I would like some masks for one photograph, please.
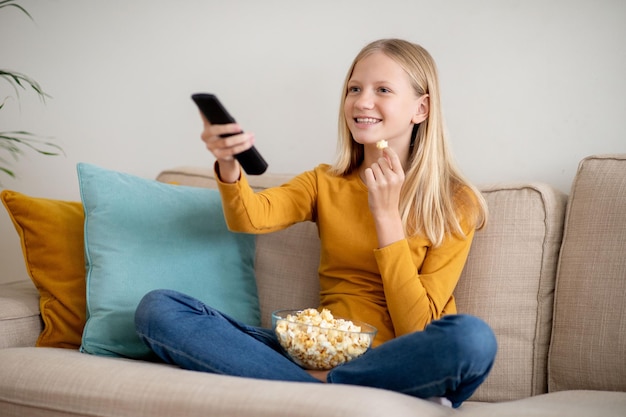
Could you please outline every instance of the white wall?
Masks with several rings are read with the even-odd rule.
[[[15,165],[20,179],[0,178],[5,188],[35,196],[78,201],[79,197],[74,165],[81,160],[152,179],[160,169],[180,165],[211,165],[212,159],[199,140],[201,124],[189,95],[197,91],[216,92],[245,129],[256,132],[258,146],[274,172],[296,173],[333,159],[340,88],[349,62],[364,44],[379,37],[403,37],[422,44],[433,54],[440,68],[445,112],[457,159],[466,174],[476,183],[534,180],[548,182],[567,193],[579,160],[592,153],[626,152],[626,2],[619,0],[508,0],[388,1],[203,0],[168,1],[138,0],[81,1],[77,0],[22,1],[36,20],[34,24],[14,10],[0,9],[0,67],[24,72],[39,81],[52,98],[43,106],[34,95],[22,93],[21,109],[11,100],[0,112],[0,131],[23,129],[53,137],[66,150],[66,157],[46,157],[30,154]],[[0,209],[0,282],[25,277],[19,242],[6,213]],[[0,84],[1,97],[11,93],[6,85]]]

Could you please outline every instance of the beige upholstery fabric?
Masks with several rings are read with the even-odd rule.
[[[567,391],[540,395],[516,401],[486,404],[464,403],[460,410],[459,417],[582,417],[624,417],[626,413],[626,393],[590,391]]]
[[[481,403],[465,403],[458,411],[412,397],[388,391],[355,386],[263,381],[187,371],[168,366],[139,361],[93,356],[66,349],[50,348],[0,349],[2,372],[0,380],[0,414],[4,417],[147,416],[156,417],[187,416],[272,417],[279,416],[308,417],[379,416],[478,417],[586,417],[600,415],[604,417],[622,417],[626,408],[626,393],[579,391],[554,393],[517,401],[491,404]]]
[[[192,416],[270,417],[285,416],[301,416],[338,417],[343,416],[378,417],[386,415],[397,417],[410,416],[444,417],[451,414],[451,409],[422,400],[393,392],[355,386],[265,381],[181,370],[177,368],[145,362],[87,355],[69,349],[44,348],[0,349],[0,361],[3,365],[0,381],[0,413],[3,417],[74,416],[149,416],[153,417]]]
[[[556,289],[556,303],[552,344],[549,361],[549,387],[551,391],[574,389],[585,389],[626,391],[626,155],[587,158],[581,162],[571,191]]]
[[[459,312],[472,314],[482,318],[491,325],[497,337],[499,349],[492,373],[471,399],[481,401],[500,401],[516,399],[547,392],[546,360],[550,335],[552,304],[556,265],[562,234],[562,223],[566,196],[545,184],[483,187],[482,191],[490,210],[490,218],[486,228],[476,233],[465,269],[455,292]]]
[[[0,349],[11,347],[30,346],[34,346],[38,336],[43,328],[39,310],[39,295],[34,285],[29,281],[24,281],[26,280],[3,284],[0,293],[0,338]]]
[[[212,167],[200,168],[202,167],[180,167],[162,171],[157,177],[158,181],[166,183],[209,188],[216,188],[214,173]],[[267,173],[260,176],[246,176],[252,188],[258,190],[282,184],[291,179],[294,175]]]
[[[278,309],[298,309],[310,307],[317,307],[319,303],[319,282],[318,273],[320,245],[316,224],[309,222],[294,225],[285,230],[257,237],[257,250],[255,267],[262,317],[262,324],[266,327],[271,327],[271,312]]]

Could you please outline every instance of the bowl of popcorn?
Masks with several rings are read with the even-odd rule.
[[[362,355],[370,348],[377,332],[376,328],[366,323],[334,317],[328,309],[319,310],[312,308],[300,310],[279,310],[272,313],[272,324],[279,342],[282,347],[292,360],[305,369],[316,370],[328,370]]]

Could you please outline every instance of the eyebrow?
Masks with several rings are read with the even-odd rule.
[[[374,85],[379,85],[381,84],[393,86],[396,85],[396,84],[390,81],[384,80],[381,80],[373,82]],[[348,81],[349,83],[352,82],[360,83],[362,84],[363,82],[358,80],[351,77]]]

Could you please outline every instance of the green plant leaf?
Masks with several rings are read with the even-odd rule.
[[[64,154],[63,149],[58,145],[52,142],[44,140],[29,132],[21,131],[10,131],[8,132],[0,132],[0,146],[7,150],[13,154],[20,154],[19,145],[24,146],[44,155],[57,155]]]
[[[0,77],[6,80],[13,88],[15,92],[17,97],[19,97],[19,91],[18,87],[25,90],[29,87],[33,89],[44,103],[46,98],[52,97],[45,92],[38,82],[26,75],[18,72],[12,72],[4,69],[0,69]]]
[[[24,149],[29,149],[42,155],[51,156],[65,155],[63,149],[58,145],[48,140],[42,139],[29,132],[23,131],[9,131],[5,132],[0,132],[0,162],[3,166],[0,166],[0,173],[3,173],[13,178],[17,178],[12,169],[5,165],[11,165],[7,159],[1,156],[3,153],[11,156],[14,161],[18,161],[20,157],[24,155]],[[3,184],[0,181],[0,186]]]
[[[6,131],[0,133],[0,173],[3,173],[13,178],[16,178],[14,171],[5,165],[10,165],[10,162],[4,156],[8,154],[14,162],[18,161],[20,157],[24,154],[24,150],[30,150],[43,155],[49,155],[51,156],[65,154],[62,148],[58,145],[44,138],[41,138],[29,132],[23,131]],[[46,99],[50,97],[42,88],[39,83],[30,77],[22,73],[4,69],[0,69],[0,80],[4,80],[14,89],[16,97],[19,102],[20,91],[33,89],[44,104]],[[0,9],[9,7],[13,7],[20,11],[33,21],[34,20],[30,13],[15,0],[0,0]],[[0,109],[4,108],[10,96],[0,99]]]
[[[13,178],[15,178],[16,177],[14,172],[6,168],[2,167],[0,167],[0,172],[2,172],[8,175]],[[0,184],[1,186],[1,182]]]
[[[28,17],[32,20],[34,21],[34,20],[30,13],[24,8],[20,5],[15,3],[15,0],[4,0],[0,1],[0,8],[9,7],[14,7],[21,11],[22,12]]]

